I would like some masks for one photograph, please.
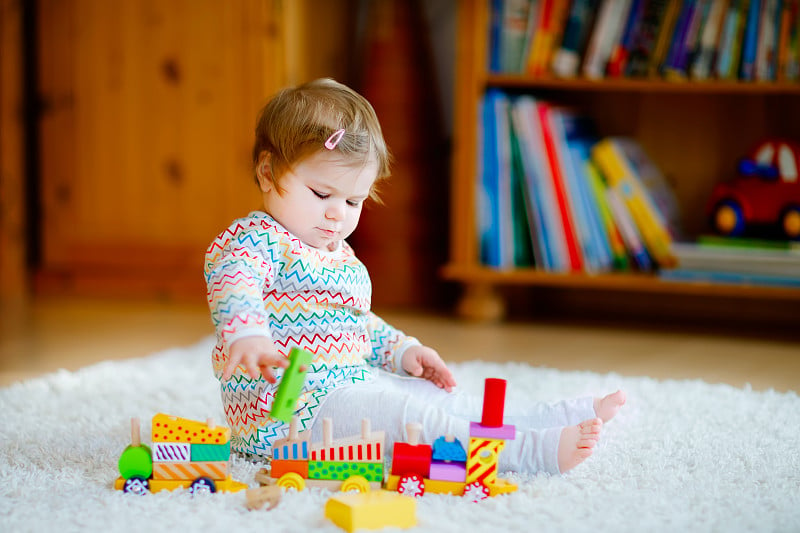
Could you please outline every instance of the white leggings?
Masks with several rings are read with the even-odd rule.
[[[322,418],[331,418],[333,423],[333,438],[342,438],[360,434],[362,418],[370,418],[372,430],[385,430],[386,450],[391,450],[395,441],[407,441],[406,424],[416,422],[422,425],[420,442],[430,444],[438,437],[449,434],[455,436],[465,447],[469,441],[469,423],[481,421],[483,397],[459,392],[448,393],[423,379],[402,377],[380,371],[375,373],[375,381],[342,387],[329,393],[319,412],[312,428],[312,442],[322,441]],[[546,472],[553,474],[559,473],[557,458],[559,440],[562,428],[596,417],[591,396],[549,404],[534,404],[514,399],[513,389],[506,395],[504,423],[516,426],[516,439],[507,441],[499,459],[499,471],[526,473]]]

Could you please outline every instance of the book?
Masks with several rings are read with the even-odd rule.
[[[566,272],[569,268],[562,224],[552,184],[552,179],[539,123],[538,102],[531,95],[522,95],[512,102],[512,123],[521,147],[520,154],[529,197],[536,206],[538,238],[542,252],[542,260],[539,265],[541,269],[554,272]]]
[[[625,137],[611,137],[613,141],[625,155],[639,181],[648,194],[655,208],[655,214],[666,228],[673,239],[683,239],[684,232],[681,221],[681,213],[679,201],[673,189],[661,171],[638,142],[631,138]]]
[[[708,15],[707,19],[701,34],[697,52],[690,67],[690,75],[692,79],[699,81],[706,80],[711,78],[712,68],[717,52],[723,27],[723,23],[729,2],[729,0],[713,0]]]
[[[662,65],[666,60],[682,4],[680,0],[669,0],[660,26],[652,53],[649,58],[648,67],[648,75],[653,78],[660,76]]]
[[[718,61],[715,70],[718,79],[737,79],[740,60],[741,44],[743,40],[750,0],[731,0],[726,17],[725,24],[718,48]]]
[[[680,65],[682,60],[686,53],[685,50],[689,40],[690,30],[697,8],[697,4],[699,0],[683,0],[676,24],[670,43],[665,60],[661,66],[661,71],[663,75],[669,79],[680,79]]]
[[[626,249],[631,258],[638,269],[645,272],[653,270],[653,263],[645,247],[640,233],[628,210],[622,197],[616,189],[609,187],[605,191],[607,203],[615,225],[618,228]]]
[[[576,76],[593,26],[598,0],[572,0],[561,43],[554,55],[551,69],[556,76],[567,78],[571,78]]]
[[[696,270],[677,268],[675,269],[664,269],[659,272],[659,278],[665,281],[685,282],[723,283],[727,284],[746,285],[782,287],[800,287],[800,279],[792,277],[758,274],[752,274],[733,272]]]
[[[755,78],[755,62],[757,50],[758,36],[758,32],[760,25],[761,10],[762,0],[749,0],[749,6],[747,12],[744,33],[744,38],[741,47],[741,58],[739,68],[739,79],[746,81],[753,81]]]
[[[615,270],[625,270],[629,267],[626,247],[619,230],[616,225],[609,207],[606,195],[606,188],[599,171],[590,160],[586,162],[584,167],[586,176],[589,182],[593,202],[597,209],[601,223],[600,230],[609,247],[609,250],[612,256],[612,265]]]
[[[664,18],[670,3],[674,4],[675,0],[648,0],[644,6],[641,21],[632,38],[632,42],[628,60],[625,69],[625,75],[631,77],[643,77],[649,75],[649,65]]]
[[[591,79],[600,79],[604,77],[608,60],[615,43],[619,40],[627,14],[631,4],[631,0],[603,0],[598,14],[596,23],[589,41],[582,69],[584,76]]]
[[[705,242],[674,242],[671,246],[679,268],[700,271],[727,272],[743,274],[754,274],[790,277],[800,280],[800,248],[773,248],[756,245],[747,246],[725,245],[720,242],[710,245]]]
[[[645,0],[632,0],[625,25],[624,25],[620,40],[613,46],[606,69],[606,72],[609,77],[619,77],[624,74],[630,51],[633,45],[633,40],[640,24],[644,13]]]
[[[544,242],[541,229],[542,219],[536,197],[531,194],[527,187],[526,170],[522,154],[526,147],[522,145],[514,123],[513,102],[509,109],[509,131],[511,154],[511,200],[513,227],[514,250],[513,257],[514,266],[521,267],[534,266],[541,269],[544,265]]]
[[[502,0],[502,5],[500,41],[500,50],[499,67],[501,72],[515,73],[524,71],[524,67],[527,56],[526,49],[529,31],[529,21],[531,11],[534,7],[532,0]]]
[[[592,157],[609,185],[609,189],[616,192],[624,202],[640,234],[649,254],[656,263],[661,266],[668,266],[674,264],[675,259],[671,252],[670,246],[672,238],[667,228],[662,216],[654,205],[649,192],[645,188],[635,168],[614,138],[605,138],[596,144],[592,149]]]
[[[501,241],[498,196],[499,185],[498,181],[499,167],[497,148],[497,135],[495,113],[495,101],[501,97],[500,91],[490,90],[485,93],[481,103],[481,108],[479,130],[481,134],[481,147],[479,160],[478,185],[478,216],[479,254],[481,263],[487,266],[496,267],[501,266],[501,252],[500,245]]]
[[[759,81],[769,81],[774,80],[776,54],[778,42],[778,28],[781,5],[780,0],[763,0],[756,50],[754,78]]]
[[[551,107],[548,116],[557,158],[564,184],[564,189],[569,216],[573,224],[576,241],[581,253],[583,271],[591,273],[605,271],[611,267],[611,256],[598,240],[595,225],[597,221],[590,211],[586,199],[585,190],[588,184],[583,172],[584,161],[590,157],[590,149],[596,139],[591,121],[570,109]]]
[[[779,240],[765,239],[746,237],[736,237],[713,235],[700,235],[697,239],[698,245],[708,247],[747,248],[767,249],[790,250],[800,251],[800,241]]]
[[[557,0],[539,0],[539,5],[536,15],[535,23],[533,22],[534,29],[526,62],[525,70],[531,75],[541,75],[542,73],[546,54],[545,48],[549,38],[548,34],[554,13],[554,7]]]

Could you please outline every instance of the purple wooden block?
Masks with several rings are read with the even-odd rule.
[[[459,482],[463,483],[466,479],[466,470],[465,463],[455,462],[433,461],[430,466],[430,479],[435,480]]]
[[[504,425],[500,427],[488,427],[476,422],[470,422],[470,436],[474,437],[511,440],[515,440],[515,425]]]

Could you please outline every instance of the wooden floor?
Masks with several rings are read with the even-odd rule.
[[[742,336],[734,332],[712,334],[676,330],[628,329],[617,327],[524,321],[500,324],[470,324],[442,315],[411,313],[381,313],[391,323],[437,349],[447,361],[479,359],[491,361],[520,361],[567,370],[584,370],[668,379],[700,379],[740,386],[749,383],[757,390],[773,388],[779,391],[800,390],[800,340],[763,338],[755,335]],[[0,334],[0,386],[62,369],[72,370],[104,360],[140,357],[162,349],[191,344],[214,333],[205,305],[171,304],[160,302],[49,299],[35,301],[24,308],[16,306],[4,311]]]

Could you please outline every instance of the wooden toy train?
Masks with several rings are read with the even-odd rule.
[[[216,425],[210,418],[206,423],[158,413],[152,418],[152,448],[141,443],[139,419],[134,418],[131,422],[131,444],[122,453],[118,462],[120,476],[113,485],[118,490],[139,494],[184,488],[189,489],[190,493],[225,491],[232,492],[248,488],[245,484],[232,479],[230,473],[230,428]]]
[[[332,440],[332,425],[330,419],[323,420],[323,442],[312,444],[297,432],[297,420],[291,419],[289,436],[274,444],[270,471],[262,470],[256,479],[265,484],[274,483],[281,487],[302,490],[306,485],[321,486],[335,490],[364,492],[381,487],[411,496],[420,496],[427,492],[461,495],[474,501],[517,490],[517,486],[498,477],[498,458],[506,440],[515,438],[515,426],[503,424],[506,381],[490,378],[485,381],[482,421],[470,423],[470,439],[466,451],[459,441],[451,436],[441,436],[431,444],[419,443],[420,425],[412,424],[407,425],[408,441],[394,443],[390,472],[384,477],[384,432],[371,432],[370,420],[363,420],[361,435],[336,440]]]

